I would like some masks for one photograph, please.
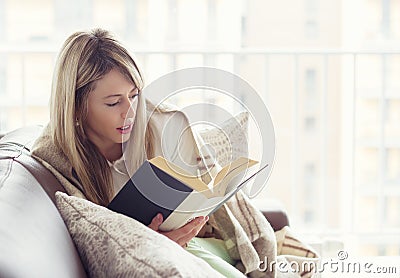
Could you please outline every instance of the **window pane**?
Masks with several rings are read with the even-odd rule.
[[[356,58],[356,77],[357,94],[358,96],[369,97],[379,97],[381,93],[382,83],[382,56],[378,55],[358,55]]]
[[[5,120],[5,124],[1,127],[5,127],[5,132],[10,131],[20,127],[24,126],[24,120],[26,117],[26,111],[21,108],[22,107],[16,106],[11,106],[6,107],[1,107],[2,117],[1,121]]]
[[[396,196],[385,197],[384,208],[384,222],[385,228],[400,228],[400,219],[399,215],[400,209],[400,197]]]
[[[376,147],[378,143],[380,120],[379,99],[360,98],[357,104],[356,123],[357,136],[359,139],[359,144],[364,145],[369,145],[374,144]]]
[[[369,188],[371,187],[376,188],[378,180],[378,172],[379,166],[378,168],[379,157],[378,148],[359,148],[357,153],[356,160],[356,181],[359,186],[360,190],[363,190],[363,188]]]
[[[388,148],[386,152],[386,161],[385,166],[386,164],[385,172],[386,184],[396,186],[400,189],[400,148]]]
[[[28,55],[23,58],[23,66],[25,81],[24,90],[24,94],[27,98],[26,105],[37,105],[47,107],[47,104],[50,97],[51,87],[51,79],[53,68],[53,64],[54,56],[51,52],[50,54],[32,54]],[[39,63],[42,66],[38,67]]]
[[[361,233],[372,232],[378,232],[379,217],[382,217],[378,213],[378,202],[376,197],[357,197],[355,203],[355,216],[354,227],[356,231]]]
[[[386,102],[386,108],[385,112],[386,116],[385,123],[385,138],[386,142],[393,144],[400,141],[400,100],[396,99],[392,98],[394,99],[388,99]]]
[[[7,65],[7,55],[3,53],[0,53],[0,97],[5,94],[6,89],[6,85]]]
[[[376,238],[372,239],[368,239],[362,240],[363,241],[359,244],[358,253],[361,256],[370,256],[368,257],[377,256],[398,256],[400,248],[400,244],[399,244],[392,238],[391,243],[382,243],[380,238]]]
[[[305,88],[307,96],[311,97],[315,97],[316,95],[316,88],[317,90],[316,82],[316,70],[314,69],[308,69],[306,70],[305,79]]]
[[[400,55],[391,54],[393,55],[388,55],[387,63],[387,67],[386,88],[386,96],[396,98],[400,97],[400,79],[397,77],[400,76]]]

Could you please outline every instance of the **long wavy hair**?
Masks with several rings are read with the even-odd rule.
[[[139,90],[137,110],[133,131],[131,135],[135,138],[133,162],[131,167],[138,168],[147,157],[153,157],[153,146],[154,138],[151,125],[147,124],[146,109],[146,101],[141,93],[144,85],[142,75],[135,61],[125,48],[107,31],[100,29],[95,29],[88,32],[77,32],[68,37],[62,47],[57,60],[53,77],[50,105],[50,132],[55,145],[61,149],[72,164],[74,174],[81,184],[83,192],[88,200],[101,205],[107,205],[111,200],[114,194],[112,176],[111,171],[106,159],[92,142],[86,137],[84,129],[88,112],[88,95],[94,89],[96,82],[113,69],[119,70],[126,78],[134,83]]]

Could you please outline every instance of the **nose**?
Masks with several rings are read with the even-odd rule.
[[[121,111],[121,116],[124,120],[129,118],[133,118],[135,116],[135,112],[132,106],[131,105],[130,101],[127,101],[123,108],[122,113]]]
[[[124,119],[124,120],[129,118],[133,118],[135,115],[135,113],[133,109],[131,108],[133,107],[128,107],[128,109],[122,112],[121,115],[122,119]]]

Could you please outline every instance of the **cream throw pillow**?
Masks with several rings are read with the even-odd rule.
[[[56,196],[57,206],[73,240],[78,250],[89,277],[221,277],[219,273],[214,270],[205,262],[189,253],[177,244],[162,235],[155,232],[135,220],[83,199],[67,195],[57,191]]]
[[[210,153],[215,159],[218,164],[223,167],[241,156],[248,157],[248,120],[249,116],[248,112],[242,112],[222,123],[218,126],[214,128],[203,130],[198,133],[203,141],[200,145],[204,144],[212,150]],[[204,151],[204,146],[200,148]]]

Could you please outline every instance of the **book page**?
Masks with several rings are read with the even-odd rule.
[[[220,204],[223,199],[223,197],[208,198],[203,194],[196,192],[192,192],[174,211],[168,218],[164,220],[164,221],[159,228],[163,231],[167,231],[174,230],[183,226],[192,220],[196,217],[201,216],[206,216],[219,204]]]
[[[217,175],[213,181],[212,188],[213,186],[213,196],[221,196],[225,195],[227,186],[237,175],[258,163],[257,161],[242,157],[241,157],[236,160],[222,168],[222,169]]]
[[[149,160],[150,163],[162,170],[168,174],[186,185],[191,188],[199,192],[209,191],[208,185],[203,182],[199,177],[191,174],[186,171],[173,163],[169,162],[164,158],[159,156]]]
[[[222,168],[217,174],[211,181],[208,185],[203,182],[199,177],[191,174],[186,171],[173,163],[169,162],[164,157],[158,156],[148,161],[152,164],[186,185],[191,188],[199,192],[203,193],[207,198],[211,198],[217,196],[224,196],[226,192],[226,188],[231,180],[239,174],[249,168],[257,164],[258,162],[249,158],[241,157]]]

